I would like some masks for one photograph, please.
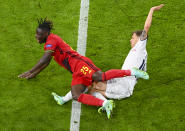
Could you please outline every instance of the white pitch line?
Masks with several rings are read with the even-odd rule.
[[[80,17],[79,23],[78,36],[77,48],[77,52],[82,55],[85,56],[86,48],[87,35],[88,21],[89,2],[89,0],[81,0]],[[78,101],[73,100],[72,105],[71,117],[70,126],[70,131],[79,131],[80,123],[81,106],[81,103],[77,102]]]

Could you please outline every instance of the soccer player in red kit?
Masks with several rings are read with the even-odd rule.
[[[71,90],[73,98],[73,99],[78,101],[84,104],[95,106],[101,106],[101,109],[104,109],[107,113],[107,117],[110,118],[111,112],[114,106],[114,102],[112,100],[108,100],[104,101],[88,94],[84,94],[83,92],[85,91],[86,87],[92,84],[92,81],[97,81],[95,82],[108,80],[116,77],[120,77],[134,75],[139,78],[140,77],[141,78],[148,79],[148,74],[145,72],[141,71],[137,69],[125,70],[120,70],[116,69],[110,70],[104,73],[98,68],[97,68],[89,58],[82,56],[75,51],[58,36],[49,32],[51,31],[53,26],[52,22],[47,20],[48,19],[41,19],[38,21],[39,25],[36,31],[36,38],[39,43],[45,43],[44,48],[45,52],[43,56],[37,64],[30,70],[18,76],[21,78],[25,78],[28,79],[33,78],[38,74],[45,68],[48,66],[52,58],[53,57],[58,64],[66,69],[71,72],[73,77],[71,85]]]

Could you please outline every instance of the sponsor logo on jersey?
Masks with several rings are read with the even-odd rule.
[[[47,46],[46,44],[46,49],[48,47],[52,47],[51,43],[50,45],[49,43]]]

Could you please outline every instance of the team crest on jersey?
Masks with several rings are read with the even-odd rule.
[[[53,47],[51,46],[53,45],[50,44],[46,45],[46,47]]]

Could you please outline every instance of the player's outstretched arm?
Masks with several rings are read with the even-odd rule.
[[[26,72],[19,75],[18,77],[20,78],[24,78],[28,79],[33,78],[38,74],[45,68],[48,66],[52,58],[52,52],[45,52],[43,56],[35,66],[30,70]]]
[[[148,32],[150,28],[152,22],[152,18],[154,11],[157,11],[161,9],[164,5],[165,4],[160,4],[162,5],[152,7],[149,12],[146,20],[145,23],[143,32],[141,36],[141,40],[142,40],[146,39]]]

